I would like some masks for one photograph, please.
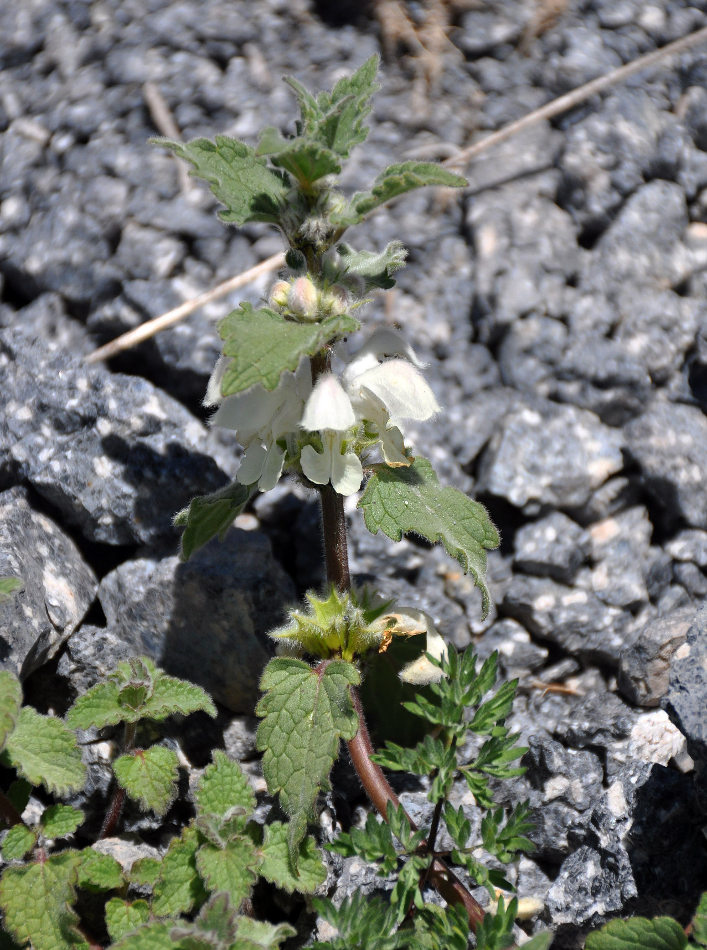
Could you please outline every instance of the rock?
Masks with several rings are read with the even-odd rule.
[[[0,493],[0,577],[13,576],[21,578],[24,587],[0,606],[0,665],[23,678],[56,655],[62,645],[78,626],[94,600],[97,584],[95,576],[72,541],[52,520],[31,508],[25,491],[19,487]]]
[[[186,564],[176,558],[127,560],[104,578],[97,593],[107,619],[106,644],[100,659],[107,664],[108,643],[112,654],[122,658],[126,645],[132,654],[146,654],[170,674],[198,683],[218,701],[234,712],[252,714],[258,695],[260,673],[273,651],[266,633],[284,620],[284,609],[295,599],[292,583],[273,558],[268,540],[262,534],[231,529],[223,543],[214,540],[194,554]],[[80,665],[81,657],[77,654],[75,661]]]
[[[602,790],[604,774],[601,761],[595,753],[585,750],[567,749],[558,742],[543,734],[529,737],[529,748],[521,763],[526,768],[525,779],[535,788],[541,791],[543,805],[552,802],[562,803],[581,813],[592,807]]]
[[[594,490],[623,467],[621,448],[623,441],[620,433],[604,425],[591,413],[568,406],[560,406],[544,401],[538,402],[512,411],[504,418],[482,457],[478,481],[478,489],[503,498],[529,515],[538,512],[544,504],[565,509],[585,504]]]
[[[699,774],[703,776],[707,770],[707,718],[704,713],[707,708],[707,607],[703,606],[699,610],[687,632],[685,643],[678,647],[672,656],[668,692],[662,703],[671,719],[686,738],[688,751],[694,761]]]
[[[618,686],[623,696],[635,705],[650,707],[658,706],[668,690],[671,660],[678,647],[685,642],[687,632],[695,616],[695,609],[683,608],[669,614],[653,618],[642,628],[633,641],[621,655],[619,667]]]
[[[623,739],[629,736],[636,718],[636,714],[613,693],[595,691],[571,704],[565,719],[559,721],[555,729],[555,736],[560,742],[578,749],[608,747],[618,739]]]
[[[653,530],[646,509],[642,507],[633,507],[612,517],[592,525],[589,530],[592,549],[592,558],[595,564],[591,572],[592,589],[602,601],[612,606],[635,611],[649,602],[646,578],[648,572],[650,540]]]
[[[682,519],[691,527],[703,530],[707,527],[707,494],[703,474],[707,467],[707,420],[701,411],[693,406],[671,404],[657,398],[641,416],[629,423],[625,429],[628,452],[641,468],[641,479],[664,523],[672,526],[678,519]]]
[[[576,850],[566,858],[546,897],[546,906],[554,925],[570,924],[593,929],[604,923],[609,916],[621,911],[629,900],[636,897],[637,891],[628,859],[624,853],[620,862],[614,855],[585,845]]]
[[[510,618],[504,618],[496,622],[477,639],[475,647],[478,656],[483,660],[497,649],[499,656],[499,664],[507,678],[514,678],[529,671],[540,669],[546,662],[549,654],[547,649],[533,642],[528,633],[518,622]]]
[[[514,540],[514,565],[520,571],[538,576],[546,576],[565,583],[571,583],[577,571],[586,558],[590,548],[590,538],[588,532],[561,512],[554,512],[547,516],[524,526],[516,533]]]

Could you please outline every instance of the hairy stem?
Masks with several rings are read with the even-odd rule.
[[[115,831],[121,816],[126,796],[125,790],[118,786],[114,777],[113,782],[113,792],[110,803],[98,836],[99,840],[112,836]],[[133,748],[137,727],[137,723],[126,723],[124,729],[122,754],[126,754]]]

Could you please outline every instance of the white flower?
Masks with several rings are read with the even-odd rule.
[[[229,360],[222,357],[217,363],[209,382],[204,402],[206,406],[219,406],[210,423],[236,430],[238,438],[245,450],[236,477],[237,481],[247,485],[257,483],[263,492],[275,486],[281,476],[287,453],[280,443],[284,440],[286,445],[294,451],[297,431],[305,402],[311,390],[311,376],[308,361],[302,360],[295,374],[285,373],[274,391],[269,391],[258,385],[244,392],[223,398],[220,393],[222,380]]]
[[[322,452],[317,452],[313,446],[307,445],[302,448],[300,461],[304,474],[313,483],[323,485],[330,482],[338,493],[344,496],[351,495],[359,489],[363,476],[361,461],[355,453],[345,451],[345,435],[357,424],[351,402],[338,380],[331,373],[321,375],[307,400],[301,422],[302,429],[321,432]]]

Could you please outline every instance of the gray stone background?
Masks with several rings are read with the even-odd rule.
[[[58,712],[120,658],[139,651],[210,689],[223,708],[214,735],[194,730],[182,742],[193,766],[202,768],[214,741],[245,757],[261,792],[251,716],[259,671],[271,651],[265,634],[295,597],[323,579],[316,500],[288,481],[258,500],[227,537],[182,565],[171,518],[191,497],[224,485],[237,469],[238,450],[229,434],[208,429],[200,401],[219,348],[214,321],[242,299],[262,301],[269,281],[262,279],[105,365],[82,361],[95,347],[282,249],[279,237],[263,226],[226,229],[205,187],[184,181],[173,158],[146,143],[158,131],[145,101],[144,83],[156,84],[184,138],[225,132],[251,142],[265,123],[291,130],[294,103],[280,76],[291,73],[313,89],[326,88],[378,50],[386,53],[368,141],[355,155],[344,183],[360,187],[387,164],[407,157],[441,158],[578,85],[706,24],[704,0],[599,0],[328,4],[311,0],[181,0],[25,0],[0,8],[0,574],[22,576],[24,590],[0,610],[0,663],[22,674],[31,701]],[[416,436],[442,477],[485,502],[503,535],[502,547],[488,558],[495,608],[482,623],[478,593],[441,550],[369,536],[352,506],[350,552],[354,574],[431,611],[443,633],[460,648],[474,641],[483,657],[498,648],[504,675],[521,677],[514,722],[528,747],[527,774],[502,792],[508,802],[530,797],[537,825],[535,854],[521,862],[517,887],[543,909],[525,928],[555,927],[558,947],[581,946],[585,931],[615,913],[675,913],[686,923],[707,880],[704,815],[707,546],[707,47],[702,45],[522,134],[471,162],[464,194],[423,191],[400,200],[349,235],[360,248],[402,238],[411,251],[397,288],[368,307],[368,320],[401,326],[422,358],[444,413]],[[375,883],[346,862],[335,867],[339,889]],[[343,767],[340,784],[357,821],[363,801]],[[90,750],[97,803],[106,790],[99,754]],[[424,789],[404,793],[411,811],[425,809]]]

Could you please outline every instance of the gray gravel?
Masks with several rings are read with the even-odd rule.
[[[511,801],[530,798],[537,820],[537,854],[524,859],[518,883],[546,906],[526,928],[555,927],[557,948],[580,947],[586,930],[614,914],[673,912],[685,923],[707,868],[696,846],[704,816],[704,678],[698,674],[707,636],[700,606],[707,595],[707,126],[707,51],[699,47],[513,139],[469,165],[465,194],[416,193],[375,215],[350,238],[358,247],[406,240],[411,258],[394,293],[368,307],[371,323],[400,323],[422,359],[444,414],[418,432],[418,442],[444,479],[480,497],[500,527],[503,547],[488,558],[493,611],[482,623],[479,594],[440,550],[370,536],[351,510],[351,566],[358,579],[378,579],[407,602],[426,606],[452,642],[500,652],[503,675],[521,678],[513,723],[529,746],[527,775],[505,791]],[[280,619],[286,601],[322,579],[316,506],[300,487],[283,484],[245,515],[222,548],[216,542],[192,566],[178,567],[172,515],[191,498],[225,484],[237,468],[238,451],[227,435],[208,430],[200,401],[218,347],[214,320],[243,298],[256,303],[268,292],[264,279],[106,365],[87,367],[82,358],[101,343],[282,249],[278,238],[262,226],[225,229],[205,188],[182,185],[174,159],[146,143],[157,131],[144,102],[143,83],[156,83],[185,139],[222,132],[251,141],[264,123],[289,129],[293,98],[279,78],[288,73],[322,89],[382,47],[371,4],[337,27],[322,19],[313,1],[154,0],[37,1],[0,6],[0,536],[0,572],[21,574],[25,587],[2,611],[3,666],[27,674],[53,658],[65,697],[87,688],[114,661],[137,649],[208,686],[224,706],[222,719],[249,712],[269,647],[263,633]],[[420,62],[402,44],[384,66],[368,144],[353,158],[346,185],[359,188],[388,163],[419,154],[442,156],[584,82],[705,24],[705,0],[575,0],[541,29],[532,0],[501,0],[460,8],[436,76],[425,86]],[[340,882],[373,884],[365,869],[347,865]],[[347,809],[363,804],[359,787],[350,784]],[[424,793],[409,792],[411,810],[424,808]],[[413,21],[424,10],[404,0]]]

